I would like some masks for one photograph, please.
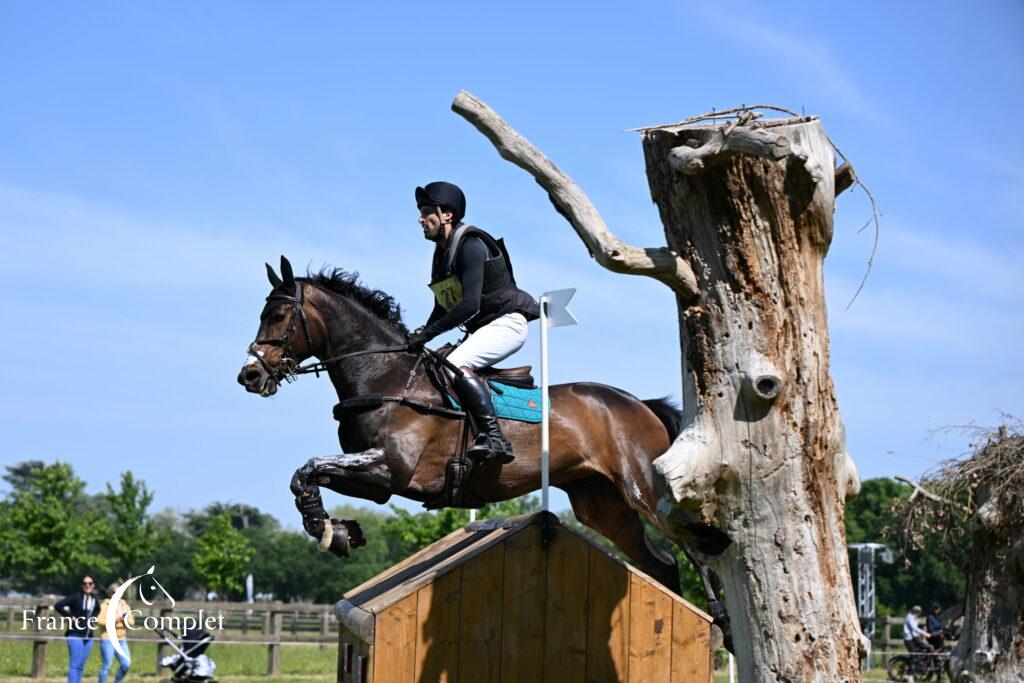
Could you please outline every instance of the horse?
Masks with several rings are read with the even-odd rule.
[[[288,260],[281,256],[281,277],[267,264],[267,273],[272,289],[261,314],[259,328],[237,380],[249,393],[272,396],[283,382],[309,372],[326,372],[341,402],[367,399],[362,408],[342,412],[337,433],[343,455],[311,458],[295,472],[290,484],[307,533],[320,541],[320,548],[342,556],[366,542],[357,521],[328,519],[318,487],[382,504],[396,494],[426,504],[443,494],[446,464],[463,438],[461,413],[442,408],[440,391],[421,369],[434,352],[408,348],[400,307],[390,295],[359,283],[358,274],[331,267],[296,278]],[[625,391],[599,383],[579,382],[550,386],[550,484],[566,492],[577,520],[608,538],[640,568],[676,594],[681,588],[676,558],[655,545],[644,529],[642,518],[673,538],[655,513],[658,496],[650,464],[669,447],[680,431],[681,412],[665,399],[640,400]],[[540,425],[502,419],[502,430],[514,446],[515,460],[505,465],[488,461],[474,466],[466,486],[465,508],[513,498],[540,489]],[[713,545],[722,542],[696,527],[689,541]],[[706,569],[695,562],[713,606],[718,604]],[[312,357],[320,362],[300,365]]]

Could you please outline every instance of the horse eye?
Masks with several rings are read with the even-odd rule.
[[[279,323],[283,321],[285,317],[283,313],[276,313],[271,316],[271,323]]]

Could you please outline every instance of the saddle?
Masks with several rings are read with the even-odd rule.
[[[527,365],[510,368],[502,368],[488,367],[477,370],[476,374],[487,381],[494,389],[492,382],[497,382],[522,388],[535,388],[536,384],[532,372],[532,366]],[[439,355],[446,357],[455,349],[454,345],[449,343],[439,347],[436,351]],[[447,385],[447,380],[443,383]]]
[[[532,375],[532,366],[527,365],[511,368],[496,368],[488,367],[477,371],[477,374],[484,378],[489,382],[494,381],[500,382],[509,385],[524,388],[535,388],[536,384]]]

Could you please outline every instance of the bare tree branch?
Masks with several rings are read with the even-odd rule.
[[[835,171],[835,196],[837,197],[844,191],[854,184],[857,179],[856,173],[852,166],[848,161],[844,161]]]
[[[558,212],[569,221],[590,252],[601,266],[614,272],[652,277],[662,282],[686,299],[695,298],[699,293],[696,278],[690,265],[667,247],[641,248],[628,245],[611,232],[585,193],[551,161],[483,102],[465,91],[461,91],[453,102],[451,109],[468,121],[490,140],[502,157],[528,172],[547,192],[552,203]]]
[[[915,490],[910,497],[909,502],[912,502],[919,495],[929,500],[939,504],[952,506],[968,514],[972,514],[972,511],[968,508],[953,501],[941,497],[922,487],[908,478],[901,476],[894,476],[896,480],[907,484],[913,486]]]
[[[695,140],[671,150],[668,161],[674,169],[687,175],[694,175],[704,170],[705,162],[740,154],[752,155],[774,160],[781,159],[793,153],[789,140],[785,136],[760,129],[730,126],[720,129],[711,130],[709,139],[702,142]]]

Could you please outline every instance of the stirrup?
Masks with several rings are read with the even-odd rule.
[[[508,464],[514,460],[514,456],[512,446],[503,436],[481,433],[467,451],[467,455],[476,462],[484,463],[493,461],[500,465]]]

